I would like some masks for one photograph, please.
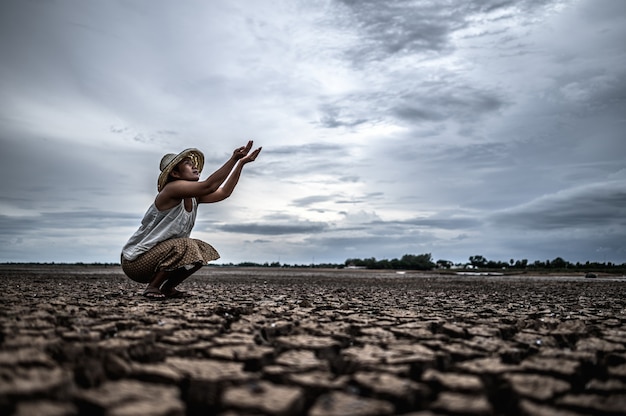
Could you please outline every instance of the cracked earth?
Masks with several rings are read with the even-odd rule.
[[[591,280],[581,276],[445,276],[421,273],[397,274],[391,271],[293,269],[247,269],[205,267],[179,287],[193,296],[152,302],[140,297],[142,286],[127,279],[119,267],[71,266],[5,266],[0,267],[4,295],[0,301],[0,413],[10,415],[313,415],[624,415],[626,407],[626,278],[603,276]]]

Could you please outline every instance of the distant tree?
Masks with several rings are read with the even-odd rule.
[[[365,263],[363,260],[355,258],[348,258],[344,263],[346,267],[365,267]]]
[[[430,253],[415,255],[405,254],[400,260],[401,264],[407,269],[418,270],[431,270],[435,265],[432,261],[432,257]]]
[[[558,269],[562,269],[567,268],[569,263],[560,257],[556,257],[556,258],[552,260],[551,264],[551,268]]]
[[[528,260],[527,259],[523,259],[520,261],[521,260],[516,260],[515,263],[512,267],[516,269],[524,269],[526,268],[528,264]]]
[[[369,269],[374,269],[378,268],[376,259],[373,257],[364,260],[365,267]]]
[[[261,265],[257,263],[251,262],[242,262],[237,264],[238,267],[261,267]]]
[[[487,264],[487,259],[481,255],[475,255],[469,257],[469,261],[472,266],[477,267],[485,267]]]
[[[390,269],[392,268],[390,260],[384,259],[377,262],[377,267],[375,268],[382,269]]]
[[[451,261],[441,259],[436,261],[436,264],[438,268],[442,268],[449,269],[453,266],[453,262]]]
[[[486,268],[495,269],[493,268],[498,268],[499,264],[499,262],[492,260],[488,260],[485,266]]]
[[[392,269],[401,269],[402,267],[401,262],[399,259],[395,258],[390,261],[390,265]]]

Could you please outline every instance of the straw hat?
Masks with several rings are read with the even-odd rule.
[[[195,148],[190,148],[184,150],[178,154],[170,153],[163,156],[160,163],[160,168],[161,172],[158,178],[158,191],[160,192],[167,182],[168,177],[172,170],[184,159],[188,157],[191,158],[199,173],[201,172],[204,164],[204,156],[202,152]]]

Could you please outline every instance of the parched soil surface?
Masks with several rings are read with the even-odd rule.
[[[424,274],[344,270],[204,268],[180,287],[194,296],[153,302],[140,297],[142,286],[127,279],[118,267],[0,267],[3,295],[0,299],[0,414],[5,415],[391,415],[626,415],[626,277],[536,277],[440,276]]]

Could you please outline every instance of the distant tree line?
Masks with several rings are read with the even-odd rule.
[[[348,258],[343,264],[327,263],[305,264],[281,264],[280,262],[264,263],[244,262],[236,264],[231,263],[215,266],[222,267],[257,267],[310,268],[344,268],[349,267],[371,269],[412,270],[457,269],[462,269],[466,268],[486,271],[505,270],[521,272],[525,271],[544,272],[593,272],[626,273],[626,263],[618,264],[610,262],[601,263],[597,262],[572,263],[559,257],[550,260],[530,262],[526,259],[512,259],[508,261],[490,260],[481,255],[470,256],[467,263],[455,263],[451,261],[441,259],[434,262],[430,253],[423,254],[406,254],[399,258],[390,259],[363,258]]]
[[[479,254],[474,256],[470,256],[468,265],[480,269],[502,269],[525,270],[572,271],[606,271],[621,272],[626,271],[626,263],[618,264],[610,262],[593,262],[587,261],[583,263],[578,262],[572,263],[560,257],[544,261],[536,260],[531,263],[526,259],[516,260],[511,258],[508,262],[488,260]]]
[[[526,259],[505,261],[489,260],[481,255],[470,256],[467,263],[454,263],[450,261],[441,259],[434,262],[430,253],[423,254],[405,254],[400,258],[378,260],[374,257],[362,259],[358,258],[351,258],[340,264],[332,263],[298,264],[282,264],[276,261],[263,263],[247,262],[220,264],[208,264],[212,267],[257,267],[280,268],[343,268],[348,267],[372,269],[419,270],[448,269],[460,269],[467,268],[486,271],[505,270],[521,272],[527,271],[534,272],[587,272],[626,273],[626,263],[618,264],[610,262],[598,262],[572,263],[560,257],[543,261],[537,260],[530,262]],[[78,262],[74,263],[36,262],[25,263],[21,262],[7,262],[1,264],[8,265],[59,265],[84,267],[95,266],[103,267],[119,266],[119,263],[88,263]]]

